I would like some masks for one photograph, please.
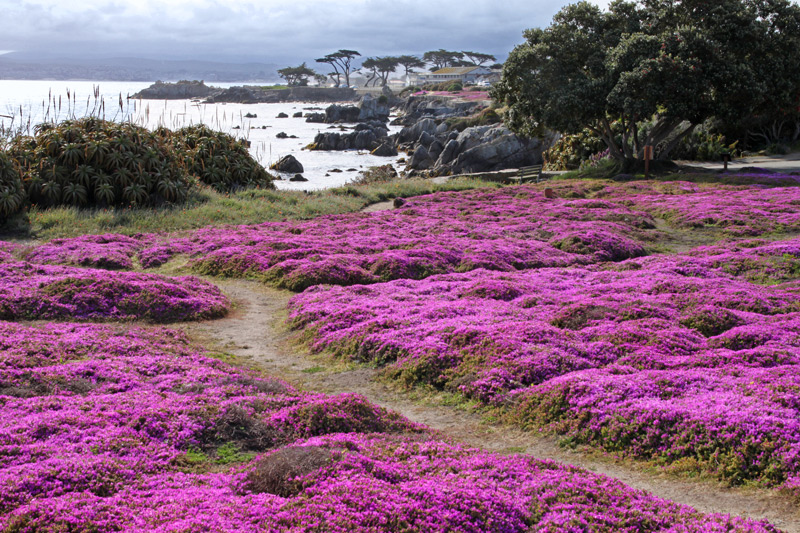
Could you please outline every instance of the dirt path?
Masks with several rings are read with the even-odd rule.
[[[800,533],[800,516],[796,508],[789,500],[768,490],[730,489],[709,481],[682,481],[668,475],[642,471],[629,464],[614,462],[613,458],[593,456],[560,448],[555,439],[484,423],[479,415],[448,407],[411,401],[406,395],[373,380],[376,371],[370,368],[331,364],[315,356],[300,353],[289,344],[290,333],[282,326],[290,293],[267,288],[256,282],[239,280],[218,282],[214,280],[237,304],[237,308],[228,318],[187,326],[189,332],[208,345],[227,351],[274,375],[305,389],[328,393],[355,392],[363,395],[374,403],[401,413],[410,419],[441,431],[456,440],[472,446],[503,453],[524,453],[578,466],[619,479],[630,486],[651,492],[660,497],[691,506],[706,513],[724,513],[766,520],[788,532]]]

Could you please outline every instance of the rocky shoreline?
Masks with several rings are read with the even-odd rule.
[[[269,103],[292,102],[331,102],[354,101],[357,97],[356,91],[351,88],[301,87],[291,87],[278,89],[266,88],[258,86],[236,86],[228,88],[221,88],[205,85],[204,81],[188,81],[184,80],[175,83],[158,81],[149,87],[130,97],[136,99],[172,100],[177,99],[200,99],[207,103]]]
[[[395,157],[400,153],[406,153],[404,175],[430,177],[498,171],[542,163],[542,152],[548,147],[548,140],[524,138],[510,131],[491,107],[489,100],[464,100],[442,95],[416,95],[399,99],[388,91],[377,97],[367,94],[352,105],[341,102],[356,102],[356,90],[348,88],[294,87],[282,89],[267,89],[251,86],[239,86],[226,89],[209,87],[202,82],[184,82],[174,83],[158,82],[137,94],[133,98],[172,99],[199,99],[207,103],[220,103],[334,102],[322,112],[306,114],[306,121],[330,125],[340,131],[319,132],[307,149],[312,150],[365,150],[376,156]],[[388,121],[391,109],[400,114],[391,124],[404,126],[399,133],[389,135]]]

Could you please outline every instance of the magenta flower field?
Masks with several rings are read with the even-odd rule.
[[[285,383],[246,372],[208,357],[175,331],[78,324],[29,326],[0,322],[0,530],[6,532],[77,531],[471,531],[560,531],[590,528],[605,531],[776,531],[768,525],[722,516],[708,516],[631,489],[618,482],[580,470],[526,457],[504,457],[441,442],[423,429],[354,395],[327,396],[300,392]],[[198,456],[223,457],[222,449],[238,450],[236,465],[203,472],[192,467]]]
[[[132,272],[111,272],[104,270],[35,264],[13,261],[0,262],[0,319],[139,320],[158,322],[171,322],[223,317],[228,310],[229,302],[216,286],[195,277],[187,276],[176,278]]]
[[[297,390],[285,382],[224,362],[179,332],[151,324],[222,318],[233,305],[210,279],[143,272],[176,260],[188,274],[250,278],[295,291],[288,320],[313,350],[383,367],[386,376],[411,387],[419,385],[458,394],[522,428],[560,435],[567,442],[686,471],[710,473],[732,484],[751,484],[800,491],[800,188],[645,182],[551,182],[559,198],[546,198],[540,187],[522,186],[417,197],[398,209],[247,226],[208,228],[175,234],[85,236],[35,245],[0,243],[0,443],[0,532],[213,531],[631,531],[778,531],[768,524],[697,512],[578,469],[522,456],[504,456],[468,449],[353,394],[333,396]]]

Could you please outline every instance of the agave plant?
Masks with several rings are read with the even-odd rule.
[[[61,198],[61,185],[57,181],[51,180],[47,180],[42,184],[41,189],[41,193],[44,198],[49,202],[53,204],[57,204]]]
[[[18,166],[5,151],[0,151],[0,219],[4,219],[20,210],[24,201],[24,194],[22,181]]]
[[[139,183],[132,183],[124,188],[122,196],[124,200],[133,205],[140,205],[145,203],[148,198],[148,192],[145,186]]]
[[[66,185],[63,189],[62,197],[64,202],[70,204],[78,206],[86,203],[88,199],[88,195],[86,187],[77,183],[71,183]]]
[[[187,169],[197,177],[199,181],[223,192],[247,186],[273,187],[272,178],[260,164],[253,159],[245,145],[228,134],[214,131],[205,126],[200,125],[183,128],[175,132],[159,133],[173,144],[176,148],[185,153],[184,162]]]
[[[97,179],[98,173],[93,167],[87,164],[82,164],[77,166],[75,171],[73,171],[72,176],[73,181],[79,183],[88,188],[94,185],[94,181]]]
[[[66,143],[63,147],[59,156],[61,161],[68,166],[74,166],[78,164],[80,160],[84,158],[85,151],[81,145],[74,143]]]
[[[94,139],[86,143],[85,148],[85,156],[88,162],[98,165],[103,165],[106,157],[109,153],[109,143],[103,139]]]
[[[113,204],[116,198],[116,193],[114,187],[110,183],[106,182],[99,182],[94,189],[94,198],[99,202],[109,205]]]
[[[117,168],[123,165],[124,154],[118,150],[114,149],[110,149],[110,151],[106,154],[105,158],[105,162],[108,167],[113,168]]]
[[[160,196],[169,201],[181,201],[186,198],[193,181],[186,171],[187,150],[164,137],[132,124],[120,124],[92,117],[55,123],[43,124],[35,127],[35,137],[20,137],[12,140],[8,150],[18,167],[22,185],[31,202],[52,205],[63,203],[74,205],[86,205],[93,201],[107,205],[124,202],[140,205],[148,202],[160,183],[166,179],[171,184],[160,186],[166,193]],[[5,201],[10,205],[10,195]]]

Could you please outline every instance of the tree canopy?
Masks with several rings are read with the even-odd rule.
[[[634,2],[614,0],[606,12],[586,1],[566,6],[554,18],[549,28],[526,30],[524,43],[514,48],[504,66],[502,79],[493,91],[493,96],[508,105],[507,122],[514,131],[530,135],[540,134],[544,128],[574,134],[588,127],[606,142],[612,156],[620,160],[641,159],[645,145],[655,146],[657,158],[667,159],[671,150],[701,122],[714,116],[723,120],[739,120],[743,116],[796,113],[800,91],[800,8],[787,0],[639,0]]]
[[[341,86],[341,77],[344,76],[346,86],[350,86],[350,75],[353,69],[352,64],[353,59],[362,54],[354,50],[341,49],[318,59],[314,60],[319,63],[325,63],[330,64],[334,71],[328,75],[335,81],[336,87]]]
[[[398,64],[404,68],[405,75],[407,76],[411,73],[413,73],[415,68],[425,68],[426,62],[416,56],[410,55],[402,55],[397,57]]]
[[[494,55],[476,52],[467,51],[463,51],[462,53],[465,59],[469,64],[477,66],[481,66],[485,63],[491,62],[495,62],[496,58]]]
[[[462,52],[454,51],[449,51],[442,49],[434,51],[428,51],[423,54],[423,61],[432,65],[434,69],[439,69],[455,65],[459,61],[463,59],[464,55]]]
[[[379,81],[383,87],[388,84],[388,77],[390,73],[395,71],[397,67],[400,63],[399,58],[391,56],[382,57],[368,58],[363,61],[361,69],[370,71],[367,74],[367,79],[365,86],[370,84],[377,85]]]
[[[302,64],[296,67],[286,67],[277,71],[280,76],[285,79],[289,86],[304,86],[308,84],[308,78],[316,75],[315,71],[307,67],[305,61]]]

